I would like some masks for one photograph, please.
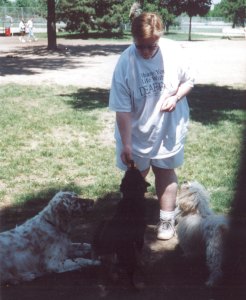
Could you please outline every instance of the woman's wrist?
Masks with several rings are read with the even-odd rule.
[[[181,97],[179,93],[178,93],[174,96],[176,96],[176,103],[178,103],[182,97]]]

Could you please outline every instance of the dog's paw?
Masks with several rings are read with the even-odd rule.
[[[81,250],[85,253],[83,254],[87,254],[91,253],[92,249],[92,248],[91,244],[87,243],[83,243],[81,248],[83,248]]]
[[[105,298],[108,294],[109,292],[106,287],[105,285],[101,284],[98,285],[99,290],[99,294],[101,298]]]
[[[100,266],[102,264],[100,260],[96,260],[92,259],[91,261],[91,265],[94,266]]]
[[[113,283],[117,283],[118,282],[120,278],[119,274],[115,269],[114,271],[110,271],[109,274],[110,279]]]
[[[222,273],[223,272],[219,271],[218,272],[210,274],[209,278],[208,279],[205,284],[206,284],[207,287],[211,288],[219,284],[222,279]]]
[[[92,246],[90,244],[86,243],[80,244],[82,243],[72,243],[68,250],[67,256],[72,259],[73,258],[85,257],[90,254],[91,254],[92,248]]]
[[[131,280],[133,285],[135,289],[140,290],[144,289],[145,287],[145,278],[142,268],[137,268],[133,274]]]
[[[132,279],[132,283],[135,289],[140,290],[141,290],[145,288],[145,284],[143,275],[141,274],[142,275],[138,274],[134,274]]]
[[[33,272],[27,272],[23,273],[21,277],[21,281],[31,281],[37,277],[37,274]]]
[[[214,284],[213,280],[207,280],[205,283],[205,285],[209,288],[213,287],[214,285]]]

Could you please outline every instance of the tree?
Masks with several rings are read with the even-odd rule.
[[[174,0],[166,0],[168,1],[163,1],[167,6],[168,8],[172,10],[175,15],[177,16],[183,13],[185,13],[189,16],[190,20],[189,27],[189,38],[188,36],[189,42],[191,39],[191,31],[192,17],[197,15],[202,16],[206,15],[209,12],[212,1],[210,0],[182,0],[178,1]]]
[[[219,4],[215,5],[214,9],[211,13],[212,16],[217,16],[226,18],[227,20],[232,22],[232,27],[241,26],[245,27],[246,11],[245,0],[222,0]]]
[[[94,29],[98,31],[110,31],[119,28],[123,20],[121,6],[124,6],[123,0],[76,0],[72,2],[69,0],[60,0],[59,5],[57,9],[57,16],[58,20],[64,21],[67,25],[67,30],[80,32],[86,34],[90,29]]]
[[[192,21],[192,17],[197,15],[202,16],[206,15],[209,12],[212,2],[211,0],[198,0],[200,1],[192,0],[186,0],[188,1],[183,1],[183,11],[187,13],[190,19],[189,30],[189,42],[191,39],[191,31]]]
[[[14,4],[15,6],[23,8],[31,8],[31,11],[34,16],[41,16],[45,18],[47,17],[47,0],[16,0],[16,1]]]
[[[76,0],[71,2],[70,0],[60,0],[57,9],[57,19],[62,21],[66,23],[66,29],[73,32],[78,31],[82,33],[87,33],[89,30],[92,25],[93,27],[93,22],[95,14],[95,11],[91,4],[92,1],[88,0]]]
[[[134,2],[134,0],[125,0],[118,4],[118,10],[121,14],[122,18],[122,22],[125,23],[127,23],[132,20],[131,19],[130,15],[132,7],[134,3],[136,4],[137,2],[137,6],[142,10],[142,4],[140,3],[144,1],[138,1]]]
[[[121,6],[123,1],[119,0],[114,0],[116,1],[110,0],[96,0],[98,1],[94,1],[95,15],[95,25],[97,29],[98,30],[107,31],[111,31],[112,29],[116,29],[121,30],[120,26],[122,22],[123,19],[121,13]]]
[[[136,8],[138,10],[140,7],[142,11],[149,12],[158,12],[158,13],[162,18],[165,25],[165,28],[168,33],[169,26],[174,22],[175,17],[170,8],[168,10],[167,4],[166,6],[166,1],[161,0],[155,1],[157,0],[147,0],[149,1],[144,0],[146,1],[141,1],[135,2],[135,5],[134,5],[132,5],[131,10],[135,6],[135,10]],[[137,4],[139,5],[136,6],[136,4]]]
[[[37,1],[35,0],[16,0],[15,5],[19,7],[35,7],[37,5]]]
[[[57,49],[56,36],[56,25],[55,6],[55,0],[47,0],[47,24],[48,42],[48,49],[51,50],[55,50]]]
[[[1,6],[9,6],[7,7],[11,6],[12,6],[12,5],[11,1],[5,0],[1,0],[0,3]]]

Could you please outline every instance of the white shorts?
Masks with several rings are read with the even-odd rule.
[[[150,166],[153,166],[164,169],[174,169],[182,165],[184,160],[184,147],[182,147],[182,149],[177,153],[173,156],[167,158],[159,159],[155,159],[145,158],[134,155],[132,155],[132,157],[137,167],[141,172],[146,170],[150,168]],[[118,149],[118,147],[117,146],[116,155],[116,163],[117,167],[124,171],[127,170],[127,166],[122,162],[121,157],[121,153]]]

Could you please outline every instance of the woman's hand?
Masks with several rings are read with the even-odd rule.
[[[130,145],[127,145],[123,147],[121,154],[121,159],[124,164],[129,165],[129,164],[132,159],[132,149]]]
[[[175,110],[177,102],[178,102],[178,98],[177,95],[172,96],[168,97],[164,100],[164,101],[162,105],[160,110],[166,112],[171,112]]]

